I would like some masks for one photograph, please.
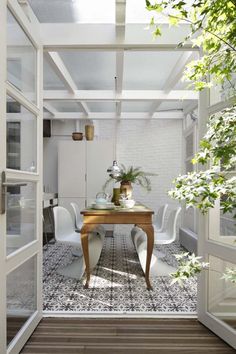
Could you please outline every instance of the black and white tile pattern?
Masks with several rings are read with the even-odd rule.
[[[57,268],[67,264],[72,261],[73,258],[70,247],[56,243],[55,245],[49,245],[48,249],[44,251],[43,292],[44,290],[44,310],[49,311],[62,311],[118,313],[122,312],[131,313],[137,312],[146,313],[159,312],[192,313],[196,312],[197,292],[197,288],[196,279],[188,280],[184,287],[180,288],[177,284],[170,286],[171,278],[168,276],[159,276],[151,279],[153,287],[153,291],[147,291],[142,269],[139,263],[138,258],[131,239],[128,234],[123,233],[113,237],[106,237],[99,262],[91,274],[90,289],[83,289],[84,279],[79,281],[75,279],[65,277],[57,274]],[[176,262],[175,258],[173,254],[184,251],[177,242],[166,246],[158,246],[157,249],[165,254],[164,261],[170,265],[175,266]]]

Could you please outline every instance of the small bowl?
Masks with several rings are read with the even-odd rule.
[[[130,199],[125,200],[121,199],[119,201],[121,207],[123,208],[127,208],[129,209],[134,207],[135,203],[135,201]]]
[[[83,138],[83,133],[79,132],[73,132],[72,135],[72,139],[76,141],[84,139]]]

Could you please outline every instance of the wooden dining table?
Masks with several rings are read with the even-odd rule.
[[[145,279],[148,291],[152,289],[149,277],[151,259],[153,251],[154,241],[154,231],[152,223],[152,216],[154,213],[154,211],[141,204],[136,204],[132,209],[127,209],[119,207],[115,207],[114,209],[107,209],[101,210],[89,208],[82,210],[81,213],[83,216],[83,225],[81,229],[81,241],[85,263],[86,281],[85,288],[89,288],[90,274],[89,252],[88,241],[88,235],[100,224],[134,224],[141,228],[145,232],[147,236],[147,253],[146,264]]]

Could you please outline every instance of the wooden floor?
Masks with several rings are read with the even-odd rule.
[[[107,319],[49,318],[44,318],[32,336],[21,352],[23,354],[32,354],[36,353],[47,354],[83,354],[157,354],[188,353],[211,354],[225,354],[236,353],[233,349],[207,329],[196,320],[191,319]]]

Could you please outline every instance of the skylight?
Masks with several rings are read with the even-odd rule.
[[[150,12],[145,9],[146,5],[145,0],[126,0],[126,23],[142,23],[149,24],[151,19],[154,15],[154,11]],[[168,21],[166,17],[160,14],[155,14],[155,18],[156,22],[168,22]]]

